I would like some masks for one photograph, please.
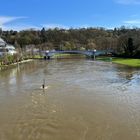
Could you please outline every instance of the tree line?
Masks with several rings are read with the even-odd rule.
[[[44,50],[48,49],[49,50],[55,49],[56,50],[94,50],[92,49],[101,50],[110,50],[115,54],[119,56],[140,58],[140,30],[139,28],[135,28],[131,29],[124,26],[123,26],[119,28],[110,29],[100,28],[89,28],[69,29],[61,29],[57,28],[53,29],[47,29],[43,28],[40,30],[32,30],[34,29],[19,31],[12,31],[14,30],[8,31],[4,31],[0,30],[0,35],[7,43],[12,44],[18,48],[25,49],[27,45],[33,45],[37,48]]]

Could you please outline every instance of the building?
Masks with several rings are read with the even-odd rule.
[[[17,52],[14,46],[12,45],[7,44],[6,47],[5,47],[8,53],[8,54],[13,55],[17,53]]]
[[[5,54],[12,55],[17,53],[17,52],[14,46],[7,44],[1,37],[0,39],[0,56],[7,55]]]
[[[6,42],[1,38],[0,39],[0,47],[5,47],[6,46]]]

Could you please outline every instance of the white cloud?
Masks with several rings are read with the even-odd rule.
[[[121,4],[129,5],[130,4],[139,5],[140,4],[140,0],[114,0],[118,3]]]
[[[91,27],[91,26],[87,24],[83,25],[67,26],[59,24],[44,24],[41,26],[47,29],[61,28],[64,29],[77,28],[86,28]]]
[[[28,17],[16,17],[4,16],[0,16],[0,26],[2,26],[13,21],[20,19],[26,18]]]
[[[37,30],[41,28],[36,26],[23,24],[22,25],[20,24],[21,25],[8,26],[2,26],[2,29],[5,30],[14,30],[18,31],[32,29]]]
[[[83,25],[75,26],[75,28],[87,28],[92,27],[90,25],[86,24]]]
[[[18,30],[17,31],[31,28],[37,28],[35,26],[25,25],[20,25],[22,24],[18,25],[10,24],[10,23],[20,19],[24,19],[28,17],[22,17],[24,16],[18,17],[14,16],[16,17],[6,16],[0,16],[0,28],[2,28],[4,30],[12,30],[10,29],[14,30]]]
[[[59,28],[68,29],[69,27],[63,25],[57,24],[43,24],[42,27],[49,29]]]
[[[136,25],[140,25],[140,19],[135,19],[137,20],[128,20],[123,22],[124,24],[128,24],[133,25],[131,24]]]

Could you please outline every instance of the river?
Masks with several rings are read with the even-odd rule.
[[[0,140],[140,140],[140,69],[132,68],[107,62],[94,61],[86,59],[60,59],[62,60],[39,61],[34,61],[23,64],[18,67],[11,68],[0,72]],[[40,88],[43,82],[45,78],[48,89],[43,91]]]

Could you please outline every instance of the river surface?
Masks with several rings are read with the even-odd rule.
[[[19,67],[11,68],[8,70],[4,70],[0,72],[0,140],[140,140],[140,70],[135,68],[131,68],[124,66],[113,64],[110,62],[102,62],[83,59],[68,59],[64,60],[38,61],[29,62],[25,64],[21,64]],[[41,90],[40,87],[43,83],[43,79],[45,79],[48,86],[48,90]]]

